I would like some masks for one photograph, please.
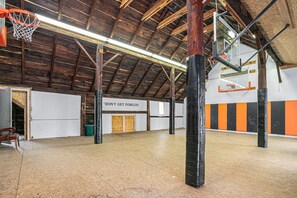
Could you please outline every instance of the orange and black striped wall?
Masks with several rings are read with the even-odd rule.
[[[209,129],[227,130],[245,132],[257,132],[257,103],[234,103],[230,104],[206,104],[206,128]],[[297,122],[297,100],[295,101],[278,101],[268,102],[268,133],[274,134],[297,136],[297,124],[294,122]]]

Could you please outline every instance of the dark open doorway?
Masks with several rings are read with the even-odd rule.
[[[25,134],[24,125],[25,127],[24,121],[25,119],[24,108],[18,105],[13,102],[12,105],[12,126],[16,128],[16,132],[21,135],[23,136]]]

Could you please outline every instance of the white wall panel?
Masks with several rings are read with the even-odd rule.
[[[32,117],[31,126],[31,135],[35,138],[49,138],[56,137],[79,136],[80,134],[80,123],[81,101],[81,97],[76,95],[61,94],[51,93],[32,91],[31,94],[32,111],[31,113]]]

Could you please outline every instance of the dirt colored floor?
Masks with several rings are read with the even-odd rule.
[[[206,161],[206,185],[198,190],[184,184],[185,166],[185,130],[178,130],[176,135],[167,135],[168,131],[149,132],[104,136],[104,145],[94,145],[92,137],[79,137],[48,139],[21,142],[22,150],[18,151],[4,145],[0,145],[0,197],[6,198],[13,197],[152,197],[237,197],[265,197],[269,198],[278,197],[297,197],[297,139],[292,139],[276,137],[269,137],[269,149],[256,148],[257,136],[253,135],[213,132],[207,132]]]

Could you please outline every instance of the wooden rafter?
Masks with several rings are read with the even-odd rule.
[[[57,37],[56,34],[54,38],[53,49],[52,58],[51,67],[49,79],[49,87],[52,88],[52,81],[54,70],[55,61],[56,57],[56,52],[57,46],[56,48],[57,44]]]
[[[97,67],[97,64],[87,51],[77,39],[74,39],[74,40],[76,43],[80,48],[87,56],[91,62],[92,62],[95,67]]]
[[[82,54],[82,50],[80,49],[79,48],[79,53],[76,63],[75,71],[74,72],[72,81],[71,86],[71,90],[73,90],[75,81],[77,74],[81,58]]]
[[[172,31],[171,35],[176,35],[182,32],[187,30],[187,26],[188,24],[186,23],[178,27]],[[211,9],[213,10],[210,10],[204,13],[204,20],[206,20],[212,17],[213,15],[213,11],[214,13],[215,9]],[[209,28],[205,29],[204,28],[204,32],[208,31],[210,30],[207,30],[212,28],[207,26]]]
[[[113,76],[106,90],[106,93],[108,93],[112,85],[113,84],[116,77],[118,73],[126,58],[125,54],[123,57],[122,55],[122,58],[120,62],[117,67],[116,71]]]
[[[88,31],[90,29],[91,21],[91,19],[94,13],[96,2],[98,0],[93,0],[90,11],[87,23],[86,28]]]
[[[132,94],[133,97],[137,91],[142,83],[143,83],[147,75],[151,69],[154,65],[155,64],[151,64],[148,69],[145,73],[141,81],[140,80],[140,84],[139,82],[136,88]]]
[[[62,12],[63,0],[59,0],[58,14],[58,18],[57,16],[58,20],[61,20]]]
[[[146,96],[150,90],[155,84],[158,78],[159,79],[163,73],[161,69],[158,74],[154,80],[151,84],[147,89],[144,94],[143,97],[147,97]]]
[[[129,75],[126,81],[125,82],[125,83],[120,92],[120,96],[122,94],[126,87],[131,78],[139,64],[141,63],[141,60],[138,60],[138,61],[135,65],[133,69]]]
[[[146,12],[145,13],[142,18],[142,21],[145,21],[149,19],[155,14],[166,6],[173,1],[171,0],[160,0]]]
[[[157,29],[159,29],[164,28],[164,27],[178,19],[187,13],[187,8],[186,6],[182,8],[173,14],[162,21],[158,24]]]
[[[116,19],[114,23],[110,34],[110,38],[113,38],[114,34],[116,29],[121,16],[125,8],[124,7],[120,8],[120,9],[117,15]]]
[[[130,3],[132,3],[133,0],[122,0],[120,6],[121,9],[123,7],[124,8],[128,7]]]

